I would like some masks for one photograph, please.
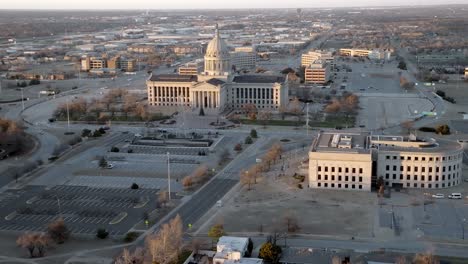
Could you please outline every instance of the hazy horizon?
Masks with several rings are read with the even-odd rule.
[[[120,9],[132,10],[151,9],[149,10],[168,9],[178,9],[182,10],[193,9],[249,9],[253,8],[257,9],[262,8],[323,8],[356,7],[379,7],[410,6],[468,4],[465,0],[450,0],[446,1],[438,0],[429,0],[425,1],[419,0],[415,1],[395,0],[358,0],[352,1],[330,0],[325,3],[316,3],[315,1],[297,0],[289,0],[287,6],[281,1],[272,2],[267,0],[238,0],[234,2],[223,2],[211,0],[202,0],[196,1],[178,0],[166,1],[162,3],[149,3],[145,0],[135,0],[130,3],[127,1],[117,1],[102,0],[98,2],[91,0],[71,1],[58,3],[54,0],[43,0],[39,1],[33,0],[18,0],[16,1],[10,1],[6,3],[2,3],[0,10],[75,10],[122,10]]]

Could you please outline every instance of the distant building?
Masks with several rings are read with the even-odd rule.
[[[98,70],[107,68],[112,70],[119,69],[128,72],[132,72],[136,70],[136,63],[134,59],[123,58],[120,56],[116,56],[109,59],[104,58],[100,57],[89,57],[82,59],[81,64],[81,68],[83,71]]]
[[[386,186],[402,188],[415,188],[434,189],[452,187],[460,184],[462,180],[463,147],[455,142],[430,139],[421,139],[414,136],[409,137],[384,135],[384,136],[373,135],[367,132],[354,133],[321,132],[313,143],[309,155],[309,175],[308,180],[310,188],[321,188],[328,189],[369,191],[381,176]]]
[[[255,52],[255,47],[253,46],[243,46],[241,47],[236,47],[234,48],[234,52]]]
[[[329,63],[321,60],[317,60],[308,65],[305,70],[305,79],[304,79],[306,84],[325,84],[330,81],[331,76]]]
[[[184,65],[179,67],[178,70],[178,74],[181,75],[196,75],[200,74],[203,70],[203,60],[199,60],[201,61],[195,61],[187,63]]]
[[[127,48],[128,53],[129,52],[138,53],[143,53],[147,54],[156,53],[156,47],[153,45],[133,45]]]
[[[257,54],[254,52],[247,52],[241,51],[243,52],[231,52],[231,65],[235,66],[236,70],[249,70],[254,69],[256,68],[257,60]]]
[[[144,38],[145,36],[144,30],[140,29],[127,29],[122,32],[122,36],[123,38],[132,39]]]
[[[370,59],[377,60],[390,60],[392,54],[391,50],[384,50],[376,49],[372,50],[360,49],[340,49],[339,52],[341,56],[358,57],[366,57]]]
[[[331,51],[316,50],[312,50],[307,53],[302,54],[301,59],[301,66],[303,67],[307,67],[312,63],[318,60],[326,61],[327,62],[332,66],[334,59],[333,55]]]
[[[107,68],[107,61],[105,58],[99,57],[87,57],[81,60],[81,69],[84,71],[88,71],[94,69],[98,69]]]

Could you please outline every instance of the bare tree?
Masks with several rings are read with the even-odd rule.
[[[270,110],[266,109],[261,111],[258,113],[258,120],[260,120],[263,125],[264,129],[265,128],[269,120],[271,120],[272,116],[272,112]]]
[[[25,233],[23,234],[17,238],[17,242],[16,240],[17,245],[28,250],[29,254],[31,258],[34,257],[35,244],[32,233]]]
[[[424,253],[418,254],[414,257],[413,262],[415,264],[438,264],[441,262],[430,252],[426,252],[428,253]]]
[[[63,219],[64,218],[59,217],[61,218],[57,219],[49,224],[48,227],[47,231],[51,239],[55,242],[59,244],[61,244],[65,242],[69,237],[70,233]]]
[[[123,250],[122,255],[117,258],[115,262],[115,264],[143,264],[144,262],[144,252],[142,248],[138,248],[134,250],[136,251],[131,252],[130,250],[126,249]]]
[[[173,261],[177,260],[182,244],[182,237],[183,233],[182,228],[182,221],[179,215],[178,215],[168,223],[163,225],[161,229],[156,234],[152,234],[147,237],[146,242],[146,246],[153,263],[166,264],[172,263]]]
[[[158,203],[164,207],[166,206],[169,198],[169,195],[167,191],[161,191],[158,195]]]

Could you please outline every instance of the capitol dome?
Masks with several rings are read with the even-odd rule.
[[[208,57],[218,57],[229,56],[229,51],[227,45],[224,40],[220,37],[219,32],[218,25],[216,25],[215,36],[209,43],[207,47],[206,54],[204,54]]]
[[[230,55],[229,50],[226,43],[220,36],[218,26],[217,24],[214,38],[208,44],[205,56],[205,74],[207,75],[220,76],[224,76],[228,74],[231,68],[230,63]]]

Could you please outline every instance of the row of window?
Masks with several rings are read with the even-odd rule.
[[[419,178],[420,180],[421,181],[425,181],[426,179],[425,175],[419,175],[421,176],[415,175],[413,175],[413,179],[414,181],[418,181]],[[459,178],[459,174],[458,172],[455,174],[448,174],[447,177],[448,180],[451,180],[453,175],[453,179],[455,179]],[[446,175],[443,175],[440,177],[437,174],[434,178],[435,181],[439,181],[440,178],[443,180],[441,181],[445,181],[446,179]],[[433,179],[432,175],[429,175],[427,178],[428,181],[433,181]],[[390,179],[390,174],[386,173],[388,174],[385,174],[385,179]],[[397,178],[397,174],[393,174],[392,177],[392,179],[396,180]],[[406,180],[411,180],[411,175],[406,175]],[[403,174],[400,174],[399,177],[400,180],[403,180]]]
[[[235,88],[237,98],[259,99],[273,99],[274,93],[271,88]],[[275,96],[278,96],[277,92]],[[234,92],[233,90],[233,94],[234,96]]]
[[[359,174],[362,174],[363,172],[363,168],[352,168],[344,167],[346,168],[338,167],[332,167],[324,166],[323,169],[324,172],[335,172],[335,170],[340,173],[344,171],[345,173],[349,173],[351,170],[351,173],[355,173],[358,171]],[[321,172],[322,170],[322,166],[318,166],[317,171]]]
[[[413,183],[411,186],[411,183],[406,183],[406,187],[420,188],[430,188],[428,189],[435,188],[443,188],[448,187],[455,186],[459,184],[459,183],[458,179],[457,181],[454,181],[447,183],[447,185],[444,183],[439,184],[439,183],[434,184],[430,183],[427,184],[427,185],[424,183]],[[391,184],[388,182],[384,183],[388,186]]]
[[[319,187],[319,188],[323,186],[325,188],[330,188],[347,189],[362,189],[363,187],[362,185],[348,184],[343,184],[337,183],[339,184],[331,183],[323,183],[323,184],[319,182],[318,184],[317,182],[317,187]]]
[[[410,171],[418,172],[419,168],[421,168],[421,172],[426,172],[426,167],[420,167],[416,166],[412,167],[410,166],[406,166],[406,172],[412,172]],[[457,165],[442,166],[442,172],[446,172],[446,170],[450,171],[454,170],[454,171],[460,168],[460,164],[455,164]],[[397,165],[393,165],[391,168],[390,165],[386,165],[386,171],[397,171],[398,167]],[[433,172],[433,167],[427,167],[428,172],[431,173]],[[404,171],[404,166],[399,165],[399,171]],[[435,167],[435,171],[436,173],[440,171],[440,167]],[[412,169],[413,167],[413,171]]]
[[[415,156],[394,156],[386,155],[386,160],[405,160],[412,161],[410,160],[417,161],[438,161],[443,160],[441,161],[452,160],[457,160],[462,158],[462,154],[458,154],[445,157],[447,156],[441,157],[429,157],[421,156],[423,157]]]
[[[338,181],[342,181],[343,178],[347,183],[351,178],[351,182],[356,182],[356,180],[357,178],[359,182],[363,182],[363,177],[359,176],[360,177],[352,176],[339,176],[335,177],[335,175],[331,175],[330,178],[328,175],[324,175],[323,179],[326,181],[327,181],[330,179],[331,181],[335,181],[336,178]],[[318,174],[317,176],[317,180],[322,180],[322,175]]]

